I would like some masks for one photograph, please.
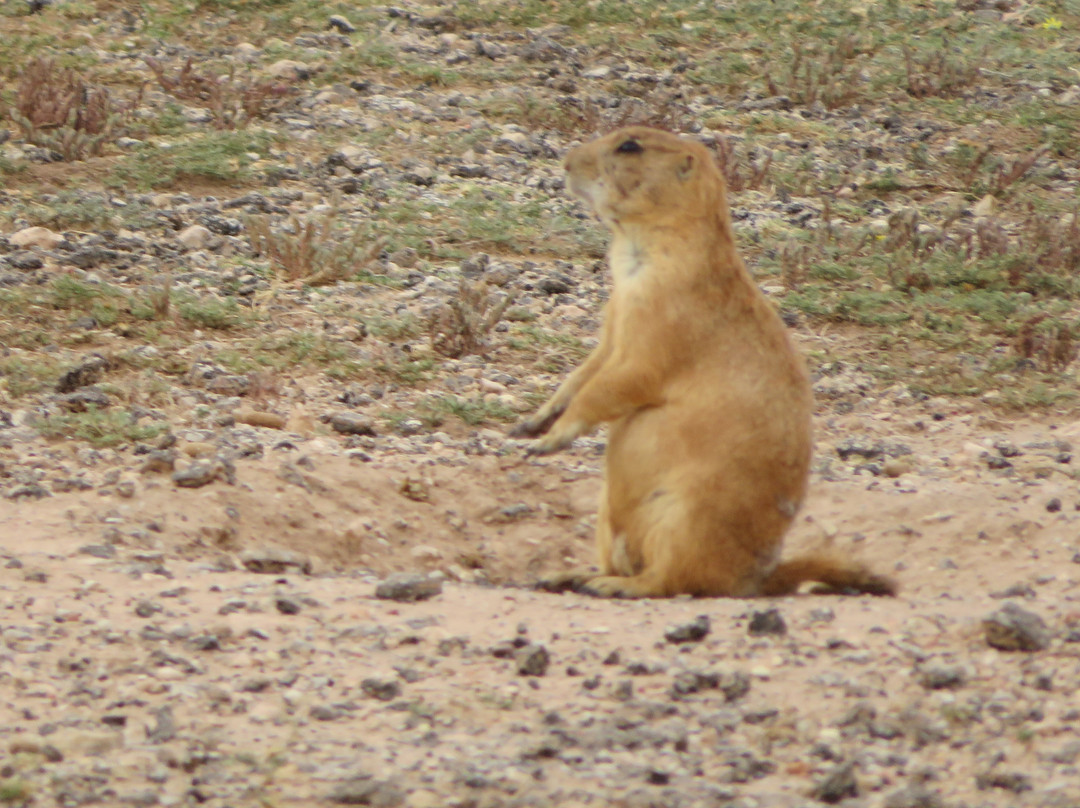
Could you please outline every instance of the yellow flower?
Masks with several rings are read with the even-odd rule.
[[[1043,22],[1041,27],[1046,30],[1062,29],[1063,25],[1062,21],[1053,16],[1050,16]]]

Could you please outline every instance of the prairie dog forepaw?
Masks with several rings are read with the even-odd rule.
[[[546,434],[562,412],[562,408],[545,415],[538,414],[517,424],[509,430],[508,434],[512,437],[536,437]]]
[[[578,568],[573,570],[546,577],[536,583],[535,588],[542,591],[557,593],[570,591],[575,592],[581,592],[588,581],[597,576],[599,572],[594,568]]]

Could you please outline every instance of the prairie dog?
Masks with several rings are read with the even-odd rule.
[[[811,452],[811,390],[805,366],[789,341],[782,321],[751,278],[735,249],[723,177],[705,146],[653,128],[627,127],[573,149],[564,161],[570,188],[613,233],[608,257],[614,281],[598,345],[537,413],[514,428],[514,435],[541,437],[528,451],[540,455],[559,450],[603,422],[611,425],[596,532],[598,570],[582,569],[548,578],[540,585],[553,590],[572,589],[606,597],[725,596],[777,595],[793,592],[803,581],[816,581],[835,591],[895,594],[895,582],[846,559],[821,555],[780,562],[781,540],[805,496]]]

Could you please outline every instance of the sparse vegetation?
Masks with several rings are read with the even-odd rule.
[[[130,28],[122,48],[142,75],[91,55],[70,31],[34,31],[18,14],[0,49],[7,89],[2,98],[21,138],[0,146],[0,170],[12,188],[0,214],[8,232],[33,224],[68,232],[73,245],[41,262],[45,273],[0,295],[0,340],[19,350],[92,345],[106,332],[170,344],[197,328],[226,343],[215,350],[245,372],[302,365],[336,380],[398,385],[415,395],[460,359],[479,354],[553,376],[564,373],[587,352],[598,306],[555,326],[547,315],[574,298],[536,292],[537,280],[558,260],[590,296],[605,252],[605,233],[568,200],[556,164],[569,144],[618,125],[644,123],[707,137],[727,179],[744,254],[785,310],[811,329],[843,328],[879,380],[923,391],[982,396],[1005,373],[1019,401],[1059,401],[1075,393],[1070,368],[1080,315],[1075,185],[1080,124],[1071,51],[1080,18],[1061,4],[1005,19],[977,19],[965,6],[882,3],[857,8],[831,0],[811,9],[793,0],[706,8],[688,0],[630,8],[608,1],[573,7],[523,0],[388,12],[364,6],[342,11],[358,30],[346,35],[326,30],[307,0],[277,0],[269,6],[231,0],[184,7],[147,6],[130,18],[108,9],[99,24]],[[41,186],[37,153],[25,143],[98,158],[93,176],[107,191]],[[514,280],[490,285],[462,276],[456,263],[480,252],[536,265]],[[209,226],[214,241],[190,264],[160,245],[191,223]],[[41,394],[44,388],[13,354],[5,378],[20,397]],[[309,62],[310,83],[270,79],[269,62],[284,59]],[[258,56],[235,58],[236,36],[256,24]],[[64,26],[82,29],[98,12],[73,5],[63,13]],[[389,278],[381,262],[400,252],[412,256]],[[334,290],[355,280],[363,283],[354,300]],[[323,316],[325,333],[293,318]],[[122,230],[88,250],[83,241]],[[144,44],[174,39],[187,49]],[[35,266],[36,252],[14,259]]]
[[[52,58],[39,57],[29,61],[23,71],[17,88],[15,103],[9,110],[9,116],[21,129],[28,142],[55,151],[66,162],[99,155],[107,142],[118,134],[117,128],[139,102],[138,96],[127,105],[118,105],[107,88],[89,84],[84,77],[71,68],[60,68]]]
[[[86,441],[92,445],[104,447],[149,440],[165,431],[166,425],[158,423],[140,423],[130,413],[113,409],[99,409],[91,407],[87,411],[78,413],[47,415],[36,427],[43,436],[50,438],[66,438]]]
[[[243,80],[236,77],[234,69],[223,75],[212,75],[195,70],[190,56],[175,75],[170,74],[162,62],[147,56],[145,61],[163,90],[181,101],[204,107],[209,110],[214,128],[229,130],[243,127],[254,120],[260,119],[280,107],[283,101],[296,92],[295,88],[281,82],[263,81],[252,79]]]
[[[374,238],[366,231],[339,220],[339,199],[326,213],[309,215],[303,218],[293,216],[280,228],[275,229],[267,217],[248,217],[247,226],[254,254],[269,259],[275,275],[285,282],[315,286],[331,284],[339,280],[352,280],[360,277],[375,280],[376,276],[368,268],[373,267],[385,244],[385,239]]]
[[[435,310],[428,323],[428,332],[434,349],[443,356],[456,357],[476,352],[486,346],[488,334],[502,318],[512,299],[505,293],[497,301],[493,301],[487,283],[483,281],[471,282],[463,278],[459,283],[457,294],[449,299]]]
[[[1080,805],[1074,780],[1076,667],[1075,534],[1080,353],[1080,7],[1075,0],[877,0],[438,0],[402,3],[227,0],[113,2],[12,0],[0,6],[0,520],[4,615],[1,806],[152,804],[666,805],[795,804],[825,798],[879,805]],[[540,405],[595,345],[611,289],[605,228],[570,194],[560,163],[573,143],[632,122],[660,126],[709,143],[726,178],[739,250],[808,359],[816,391],[815,474],[784,556],[818,541],[896,567],[906,589],[901,603],[776,601],[795,638],[747,636],[746,602],[709,603],[714,622],[736,631],[679,647],[661,641],[670,622],[698,612],[695,603],[611,604],[502,588],[588,561],[604,430],[551,458],[526,458],[506,426]],[[1001,596],[1044,615],[1052,641],[1044,651],[991,651],[978,619]],[[406,606],[367,596],[373,577],[408,568],[447,583],[432,603]],[[316,564],[258,576],[234,568],[263,546],[309,552]],[[517,676],[522,643],[547,645],[553,663],[546,679]],[[928,689],[924,668],[964,674]],[[363,681],[385,674],[385,704]]]

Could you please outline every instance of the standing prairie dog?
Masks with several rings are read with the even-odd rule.
[[[532,455],[558,451],[603,422],[610,423],[604,487],[600,499],[596,536],[599,570],[580,569],[544,580],[544,589],[571,589],[606,597],[755,596],[791,593],[804,581],[820,582],[832,590],[894,595],[895,583],[845,559],[821,555],[779,562],[782,540],[806,493],[811,447],[811,391],[804,364],[790,343],[781,320],[754,283],[735,250],[723,176],[704,146],[652,128],[629,126],[571,150],[565,162],[570,187],[613,233],[609,253],[613,285],[598,346],[536,414],[513,429],[515,436],[542,436],[529,450]]]

